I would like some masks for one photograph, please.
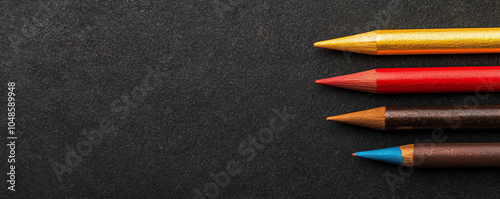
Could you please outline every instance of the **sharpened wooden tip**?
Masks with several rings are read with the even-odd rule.
[[[409,145],[404,145],[400,146],[401,154],[404,160],[402,164],[403,164],[403,166],[413,167],[414,165],[414,159],[413,155],[414,151],[414,144],[407,144]]]
[[[315,83],[318,84],[326,85],[343,88],[367,92],[377,93],[377,89],[376,70],[370,70],[346,75],[316,80]]]
[[[356,112],[340,115],[328,117],[327,120],[332,121],[355,125],[381,130],[385,130],[385,112],[386,108],[384,107],[380,107],[376,108],[362,111]]]
[[[333,39],[329,40],[321,41],[314,43],[314,47],[345,51],[367,54],[376,55],[377,53],[377,41],[376,43],[377,33],[374,31],[370,32],[349,36]]]

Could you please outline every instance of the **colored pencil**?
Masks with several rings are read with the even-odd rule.
[[[367,151],[352,153],[353,156],[389,163],[411,167],[500,167],[500,143],[417,143],[415,144],[403,145],[398,147],[394,147]]]
[[[500,66],[483,66],[479,67],[441,67],[419,68],[387,68],[370,70],[346,75],[316,80],[314,83],[361,91],[384,94],[397,93],[437,93],[460,92],[481,92],[485,91],[490,92],[500,90]]]
[[[315,47],[374,55],[397,55],[420,54],[461,54],[484,53],[500,53],[500,28],[455,28],[451,29],[411,29],[389,30],[377,30],[360,34],[313,43]]]
[[[500,105],[487,105],[483,106],[406,106],[380,107],[352,113],[328,117],[327,120],[382,130],[424,129],[433,129],[437,128],[446,129],[496,129],[500,128]]]

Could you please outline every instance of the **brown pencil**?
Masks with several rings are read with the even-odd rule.
[[[500,167],[500,143],[418,143],[414,144],[404,145],[398,147],[394,147],[360,152],[353,153],[353,156],[380,161],[388,163],[412,167]]]
[[[327,120],[339,122],[366,127],[382,130],[418,129],[432,129],[436,128],[449,129],[495,129],[500,128],[500,105],[487,105],[483,106],[408,106],[380,107],[362,111],[328,117]]]

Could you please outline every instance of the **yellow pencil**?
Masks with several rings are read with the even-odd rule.
[[[316,47],[374,55],[398,55],[421,54],[461,54],[484,53],[500,53],[500,28],[454,28],[452,29],[411,29],[389,30],[378,30],[340,38],[317,42],[313,44]]]

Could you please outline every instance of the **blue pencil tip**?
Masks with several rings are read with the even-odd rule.
[[[360,157],[368,159],[375,160],[379,161],[393,164],[402,165],[404,158],[402,157],[402,153],[400,149],[400,147],[392,147],[390,148],[378,149],[374,150],[358,152],[355,153],[357,157]]]

